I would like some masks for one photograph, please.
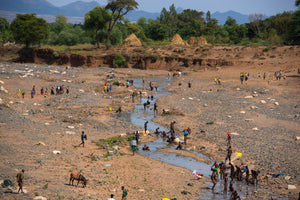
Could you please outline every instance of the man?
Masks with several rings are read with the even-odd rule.
[[[111,197],[107,200],[116,200],[112,197],[114,197],[114,194],[111,194]]]
[[[230,146],[231,140],[231,133],[229,132],[227,132],[227,146]]]
[[[225,163],[227,159],[229,159],[229,163],[231,163],[231,161],[232,149],[230,145],[227,151],[227,157],[225,159]]]
[[[23,190],[22,187],[23,189],[23,184],[24,174],[25,170],[23,168],[22,171],[18,173],[16,177],[17,177],[17,180],[19,188],[18,193],[19,193],[20,189],[23,194]]]
[[[127,191],[124,187],[124,186],[121,187],[122,191],[122,200],[126,200],[127,195]]]
[[[82,143],[78,146],[83,145],[83,148],[85,143],[84,140],[87,140],[87,137],[84,133],[84,131],[82,131],[81,138]]]

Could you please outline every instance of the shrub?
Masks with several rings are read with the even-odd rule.
[[[113,65],[118,67],[122,66],[126,64],[126,60],[124,59],[122,55],[118,55],[114,57],[113,61]]]

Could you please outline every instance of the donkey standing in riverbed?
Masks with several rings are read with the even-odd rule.
[[[87,179],[79,173],[74,171],[74,173],[73,171],[70,175],[69,185],[70,185],[72,181],[72,187],[73,185],[74,180],[75,180],[79,181],[77,183],[77,187],[80,181],[81,181],[84,189],[85,186],[86,188],[87,180]]]

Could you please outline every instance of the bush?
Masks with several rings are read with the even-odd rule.
[[[126,60],[124,59],[122,55],[118,55],[114,57],[113,61],[113,65],[117,67],[118,67],[122,66],[126,64]]]

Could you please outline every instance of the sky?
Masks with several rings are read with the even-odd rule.
[[[212,13],[219,11],[220,12],[225,12],[231,10],[244,14],[252,14],[257,13],[264,14],[268,16],[275,15],[282,12],[296,10],[295,4],[295,0],[136,0],[139,4],[138,10],[141,10],[151,12],[160,12],[164,8],[168,9],[173,3],[177,9],[179,7],[185,9],[194,9],[200,11],[207,12],[208,10]],[[77,0],[46,0],[56,6],[60,6],[65,5],[72,2],[79,1]],[[106,5],[108,0],[93,0],[98,2],[101,5]],[[90,0],[80,0],[83,1],[92,1]]]

